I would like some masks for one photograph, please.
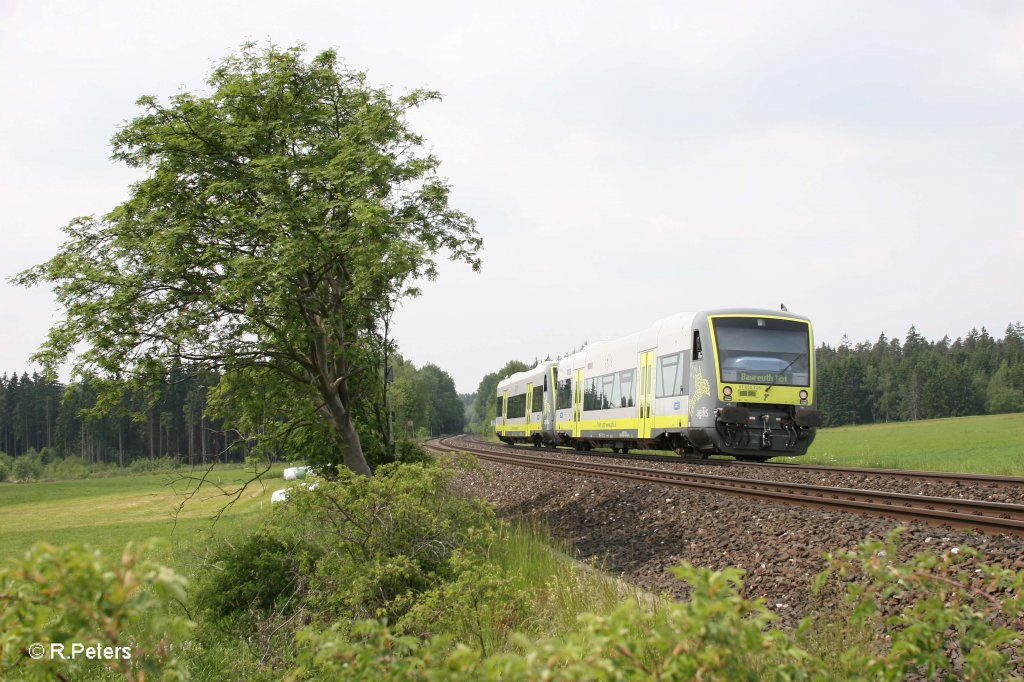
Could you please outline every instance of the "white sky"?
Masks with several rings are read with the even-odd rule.
[[[728,306],[786,307],[813,318],[818,342],[874,340],[880,332],[902,338],[911,324],[931,340],[985,326],[996,336],[1024,316],[1024,6],[1017,2],[678,2],[512,2],[306,1],[280,2],[0,0],[0,276],[0,371],[31,369],[27,359],[60,313],[49,291],[12,288],[6,278],[53,255],[63,236],[59,228],[77,215],[105,213],[125,198],[134,172],[110,162],[109,140],[117,125],[137,114],[137,97],[200,90],[213,65],[248,39],[337,49],[349,66],[367,70],[372,83],[439,89],[446,99],[415,113],[414,128],[428,139],[453,187],[453,205],[472,214],[485,241],[483,273],[448,263],[422,297],[405,302],[395,321],[402,353],[418,365],[433,361],[452,375],[460,392],[474,392],[481,377],[509,360],[561,355],[579,344],[634,332],[674,312]]]

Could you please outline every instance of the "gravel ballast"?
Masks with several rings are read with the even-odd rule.
[[[978,548],[985,560],[1018,570],[1024,569],[1024,538],[997,534],[987,535],[861,515],[778,504],[741,497],[657,484],[642,484],[554,473],[524,467],[481,461],[479,472],[461,471],[455,483],[464,492],[489,499],[504,518],[522,518],[542,522],[558,537],[569,542],[582,560],[596,559],[609,570],[646,589],[683,597],[683,585],[667,570],[682,561],[719,570],[732,565],[744,569],[744,597],[763,597],[785,627],[792,627],[805,615],[836,609],[835,596],[814,596],[811,586],[815,575],[825,568],[825,552],[853,548],[867,537],[881,538],[900,525],[908,527],[901,540],[901,553],[908,557],[926,549],[941,552],[963,545]],[[968,498],[1016,501],[1001,488],[983,485],[975,492],[968,484],[952,486]],[[901,481],[899,492],[951,496],[948,485],[942,491],[932,484]],[[852,486],[849,473],[842,482],[818,473],[814,484],[867,488],[863,483]],[[807,475],[803,472],[792,472],[793,478]]]

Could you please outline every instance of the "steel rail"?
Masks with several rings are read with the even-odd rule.
[[[501,463],[538,468],[573,474],[656,483],[729,493],[755,498],[826,509],[839,509],[929,523],[933,525],[948,525],[985,531],[1024,535],[1024,505],[926,496],[759,480],[570,460],[560,460],[513,452],[497,453],[475,444],[468,451],[483,459]],[[437,450],[467,450],[461,445],[453,445],[442,440]]]
[[[794,462],[790,463],[770,462],[754,463],[720,459],[705,459],[668,454],[664,455],[650,454],[596,452],[571,449],[563,451],[576,455],[600,458],[612,458],[671,463],[680,463],[706,466],[745,467],[828,473],[848,473],[945,482],[970,482],[987,483],[1010,486],[1024,486],[1024,477],[952,472],[815,465]],[[470,438],[463,438],[469,442],[485,444],[489,442]]]

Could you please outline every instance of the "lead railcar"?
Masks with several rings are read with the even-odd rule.
[[[505,443],[527,442],[539,446],[569,445],[577,448],[610,447],[619,452],[637,448],[697,453],[704,456],[719,453],[760,462],[776,455],[804,455],[822,418],[815,406],[813,334],[808,318],[786,312],[751,309],[724,309],[673,315],[647,329],[616,340],[597,343],[556,362],[547,362],[498,382],[495,431]]]

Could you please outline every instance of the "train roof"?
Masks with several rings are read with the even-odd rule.
[[[556,361],[545,361],[530,369],[509,376],[498,383],[498,388],[535,376],[543,376],[545,370],[552,365],[572,364],[596,353],[612,352],[641,338],[656,338],[664,331],[680,327],[689,328],[695,319],[704,319],[710,316],[727,315],[755,315],[769,317],[782,317],[810,321],[806,316],[786,310],[780,310],[746,307],[709,309],[693,312],[679,312],[660,319],[647,328],[618,337],[589,344],[575,353],[567,355]]]
[[[513,374],[499,381],[497,385],[499,387],[510,384],[535,376],[543,376],[546,369],[557,364],[557,361],[546,360],[541,362],[535,367],[519,372]]]

